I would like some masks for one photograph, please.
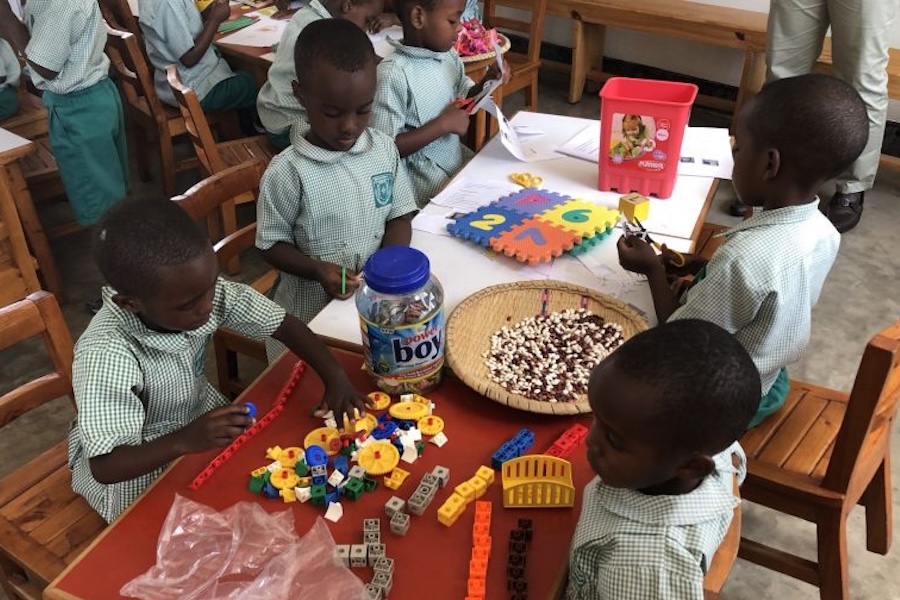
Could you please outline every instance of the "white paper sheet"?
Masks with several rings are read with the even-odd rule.
[[[382,30],[376,33],[369,33],[369,38],[373,45],[376,54],[382,58],[385,58],[394,52],[394,47],[388,43],[388,39],[399,40],[403,39],[403,31],[401,26],[397,25]]]
[[[598,121],[586,127],[557,149],[557,152],[569,156],[596,163],[598,162],[600,129],[600,122]]]
[[[266,17],[260,17],[259,21],[222,38],[217,43],[238,45],[256,47],[271,47],[279,42],[288,22],[273,19]]]
[[[686,131],[681,150],[681,157],[678,169],[678,175],[714,177],[722,179],[730,179],[734,164],[731,148],[730,136],[727,129],[721,128],[689,127]]]
[[[471,212],[504,196],[519,190],[519,186],[510,181],[500,180],[479,180],[462,177],[455,180],[432,199],[432,203],[441,206],[451,208],[462,213]]]
[[[523,162],[530,163],[563,158],[557,153],[554,144],[541,143],[545,140],[521,141],[515,129],[492,99],[488,98],[483,105],[483,109],[494,116],[498,120],[499,138],[502,144],[514,157]]]
[[[420,212],[413,220],[411,225],[414,230],[426,232],[438,235],[451,236],[447,229],[447,225],[454,221],[442,215],[430,213]]]

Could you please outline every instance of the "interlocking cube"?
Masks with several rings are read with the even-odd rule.
[[[354,465],[349,469],[347,476],[354,479],[363,480],[366,475],[365,469],[359,465]]]
[[[383,591],[380,587],[370,584],[366,584],[365,588],[367,595],[368,600],[383,600]]]
[[[480,208],[457,219],[455,223],[448,224],[447,229],[453,236],[468,240],[486,247],[490,244],[491,239],[495,238],[512,227],[520,223],[526,218],[524,214],[493,204]]]
[[[410,517],[408,514],[401,512],[396,512],[392,517],[390,523],[390,528],[393,533],[400,536],[405,536],[408,531],[410,524]]]
[[[363,523],[364,527],[363,528],[364,532],[380,532],[380,519],[374,518],[370,518],[368,519],[364,519]]]
[[[629,223],[634,223],[635,219],[642,220],[646,220],[649,215],[649,199],[637,193],[630,193],[619,198],[619,202],[618,209]]]
[[[392,496],[385,504],[385,511],[388,517],[393,517],[397,513],[402,512],[405,508],[406,502],[402,499],[396,496]]]
[[[579,235],[537,218],[530,218],[515,226],[490,242],[491,248],[521,262],[532,264],[547,262],[572,248],[581,239]]]
[[[427,500],[429,504],[434,498],[436,494],[437,489],[438,485],[428,485],[421,482],[414,493],[424,496]]]
[[[407,502],[407,507],[409,512],[417,516],[421,516],[427,508],[429,503],[427,497],[416,492]]]
[[[531,188],[526,188],[522,190],[506,196],[498,200],[495,204],[500,207],[508,209],[526,216],[535,216],[569,200],[571,198],[556,193],[541,189]]]
[[[538,217],[541,220],[548,222],[575,233],[583,238],[604,232],[610,227],[614,225],[618,219],[619,215],[618,211],[609,209],[603,206],[582,200],[571,200],[545,212]]]
[[[373,567],[379,558],[385,557],[386,550],[386,546],[381,543],[377,543],[373,544],[367,544],[368,550],[368,566]]]
[[[336,561],[346,567],[350,566],[350,545],[335,545],[335,557]]]
[[[366,545],[379,544],[381,541],[381,536],[380,531],[365,531],[364,534],[364,542]]]
[[[385,596],[389,594],[393,583],[392,576],[382,572],[383,573],[375,573],[372,580],[371,584],[382,589]]]
[[[350,546],[350,567],[365,567],[368,565],[367,552],[367,547],[363,544],[357,545],[355,544]]]
[[[420,485],[425,485],[433,487],[438,487],[440,484],[438,478],[432,473],[427,473],[422,477]]]
[[[434,467],[432,473],[436,478],[439,482],[441,488],[445,487],[449,481],[450,473],[450,469],[446,467],[438,465]]]
[[[378,558],[375,562],[373,568],[376,573],[383,572],[389,575],[393,575],[394,567],[394,559],[384,556]]]

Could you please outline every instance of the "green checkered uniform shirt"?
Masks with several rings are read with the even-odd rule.
[[[7,87],[18,88],[21,71],[20,65],[17,59],[15,52],[9,44],[0,37],[0,89]]]
[[[193,48],[204,24],[193,0],[139,0],[140,26],[144,34],[148,57],[154,68],[154,79],[156,92],[161,101],[172,106],[178,106],[167,80],[166,67],[171,64],[176,64],[181,81],[196,92],[199,101],[203,100],[218,83],[233,76],[233,71],[212,45],[207,50],[196,65],[187,68],[179,59]]]
[[[438,117],[455,99],[466,97],[474,82],[464,74],[464,65],[455,51],[436,52],[423,48],[407,46],[394,40],[387,40],[396,50],[378,65],[378,81],[371,125],[394,138],[399,134],[417,129]],[[452,177],[456,174],[474,154],[453,134],[446,134],[404,159],[415,193],[416,202],[420,208],[428,203]]]
[[[818,208],[818,201],[803,205],[762,211],[722,234],[726,239],[706,265],[704,277],[683,295],[680,306],[669,319],[702,319],[719,325],[734,335],[751,356],[760,374],[763,395],[768,393],[782,368],[798,360],[809,340],[811,325],[811,311],[816,302],[839,249],[840,235]]]
[[[92,476],[88,459],[106,454],[122,445],[139,445],[178,430],[209,410],[227,404],[228,400],[208,382],[204,374],[205,355],[212,335],[219,326],[226,326],[254,339],[267,338],[279,327],[285,316],[284,310],[248,286],[219,279],[216,286],[212,314],[205,326],[181,333],[161,333],[148,329],[138,317],[112,302],[113,290],[107,286],[103,291],[103,306],[76,344],[72,377],[78,414],[69,435],[69,466],[72,471],[73,489],[84,497],[95,510],[108,521],[112,521],[160,475],[165,466],[137,478],[110,485],[100,484]]]
[[[296,121],[306,119],[306,111],[293,94],[292,83],[296,78],[294,59],[295,46],[299,35],[304,28],[314,21],[331,18],[330,12],[317,0],[312,0],[309,5],[298,10],[290,20],[281,37],[273,64],[268,71],[267,81],[262,87],[257,98],[257,108],[261,123],[270,134],[277,135],[283,133]]]
[[[734,507],[739,503],[733,494],[733,472],[742,482],[746,472],[744,452],[736,441],[730,448],[714,457],[717,469],[693,491],[683,495],[667,496],[649,496],[634,490],[615,488],[605,485],[598,476],[585,487],[582,510],[570,549],[570,567],[567,600],[703,600],[703,580],[707,567],[730,526]],[[741,458],[737,469],[732,465],[732,454]]]
[[[28,60],[58,74],[53,80],[45,80],[35,69],[27,69],[36,88],[58,94],[67,94],[89,88],[108,76],[109,60],[103,52],[107,37],[105,22],[101,16],[97,0],[28,0],[23,9],[23,20],[31,36],[25,52]]]
[[[280,242],[292,245],[311,258],[338,264],[352,271],[361,269],[368,257],[380,248],[386,222],[416,211],[412,190],[393,140],[379,131],[368,128],[348,152],[330,151],[314,145],[304,138],[309,124],[300,123],[291,130],[291,145],[272,160],[262,179],[257,208],[257,247],[265,251]],[[318,282],[282,272],[273,298],[291,314],[308,323],[331,299]],[[283,351],[283,346],[273,340],[266,343],[271,360]]]

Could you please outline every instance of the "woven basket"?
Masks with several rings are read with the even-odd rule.
[[[471,296],[457,306],[450,317],[447,326],[446,358],[449,366],[462,381],[479,393],[497,402],[529,412],[563,415],[570,415],[591,412],[586,396],[575,402],[556,403],[534,400],[510,392],[489,379],[489,372],[482,354],[490,349],[490,340],[493,334],[504,326],[510,327],[527,318],[541,313],[543,291],[548,290],[547,313],[558,312],[568,309],[584,307],[607,320],[622,325],[625,340],[647,328],[647,324],[634,309],[620,301],[586,288],[557,281],[525,281],[489,287]]]
[[[485,60],[493,58],[496,54],[493,50],[489,52],[467,56],[460,56],[461,61],[464,63],[471,63]],[[511,48],[511,42],[505,35],[498,33],[499,47],[500,45],[501,53],[505,53]]]

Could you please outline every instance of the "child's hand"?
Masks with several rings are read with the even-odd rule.
[[[654,270],[662,267],[662,263],[650,244],[636,236],[628,235],[623,235],[619,240],[617,244],[620,265],[626,270],[640,274],[647,275]]]
[[[484,80],[487,81],[501,78],[500,70],[495,62],[491,64],[486,73]],[[501,85],[504,85],[508,83],[511,77],[511,70],[507,61],[503,58],[503,72],[501,81]]]
[[[343,275],[341,266],[330,262],[320,261],[317,266],[317,279],[329,296],[333,298],[342,299],[346,299],[352,296],[360,285],[361,281],[359,274],[349,270]],[[344,280],[344,289],[342,294],[342,277]]]
[[[214,409],[202,415],[180,430],[181,443],[185,453],[203,452],[214,448],[227,446],[255,422],[248,414],[249,408],[243,404],[233,404]]]
[[[343,372],[340,376],[332,381],[326,382],[323,400],[314,412],[314,416],[321,417],[331,410],[339,428],[343,427],[344,414],[353,423],[356,411],[362,416],[366,410],[374,408],[374,403],[356,389]]]
[[[455,134],[461,136],[466,135],[468,131],[470,122],[470,115],[455,102],[446,107],[438,118],[441,122],[445,134]]]
[[[215,0],[215,2],[207,8],[208,15],[207,19],[220,24],[230,18],[231,10],[230,5],[228,0]]]
[[[275,3],[276,8],[279,12],[288,10],[290,5],[290,0],[276,0]]]
[[[391,13],[383,13],[372,18],[367,25],[370,33],[375,33],[392,26],[397,26],[401,25],[399,18],[395,13]]]

